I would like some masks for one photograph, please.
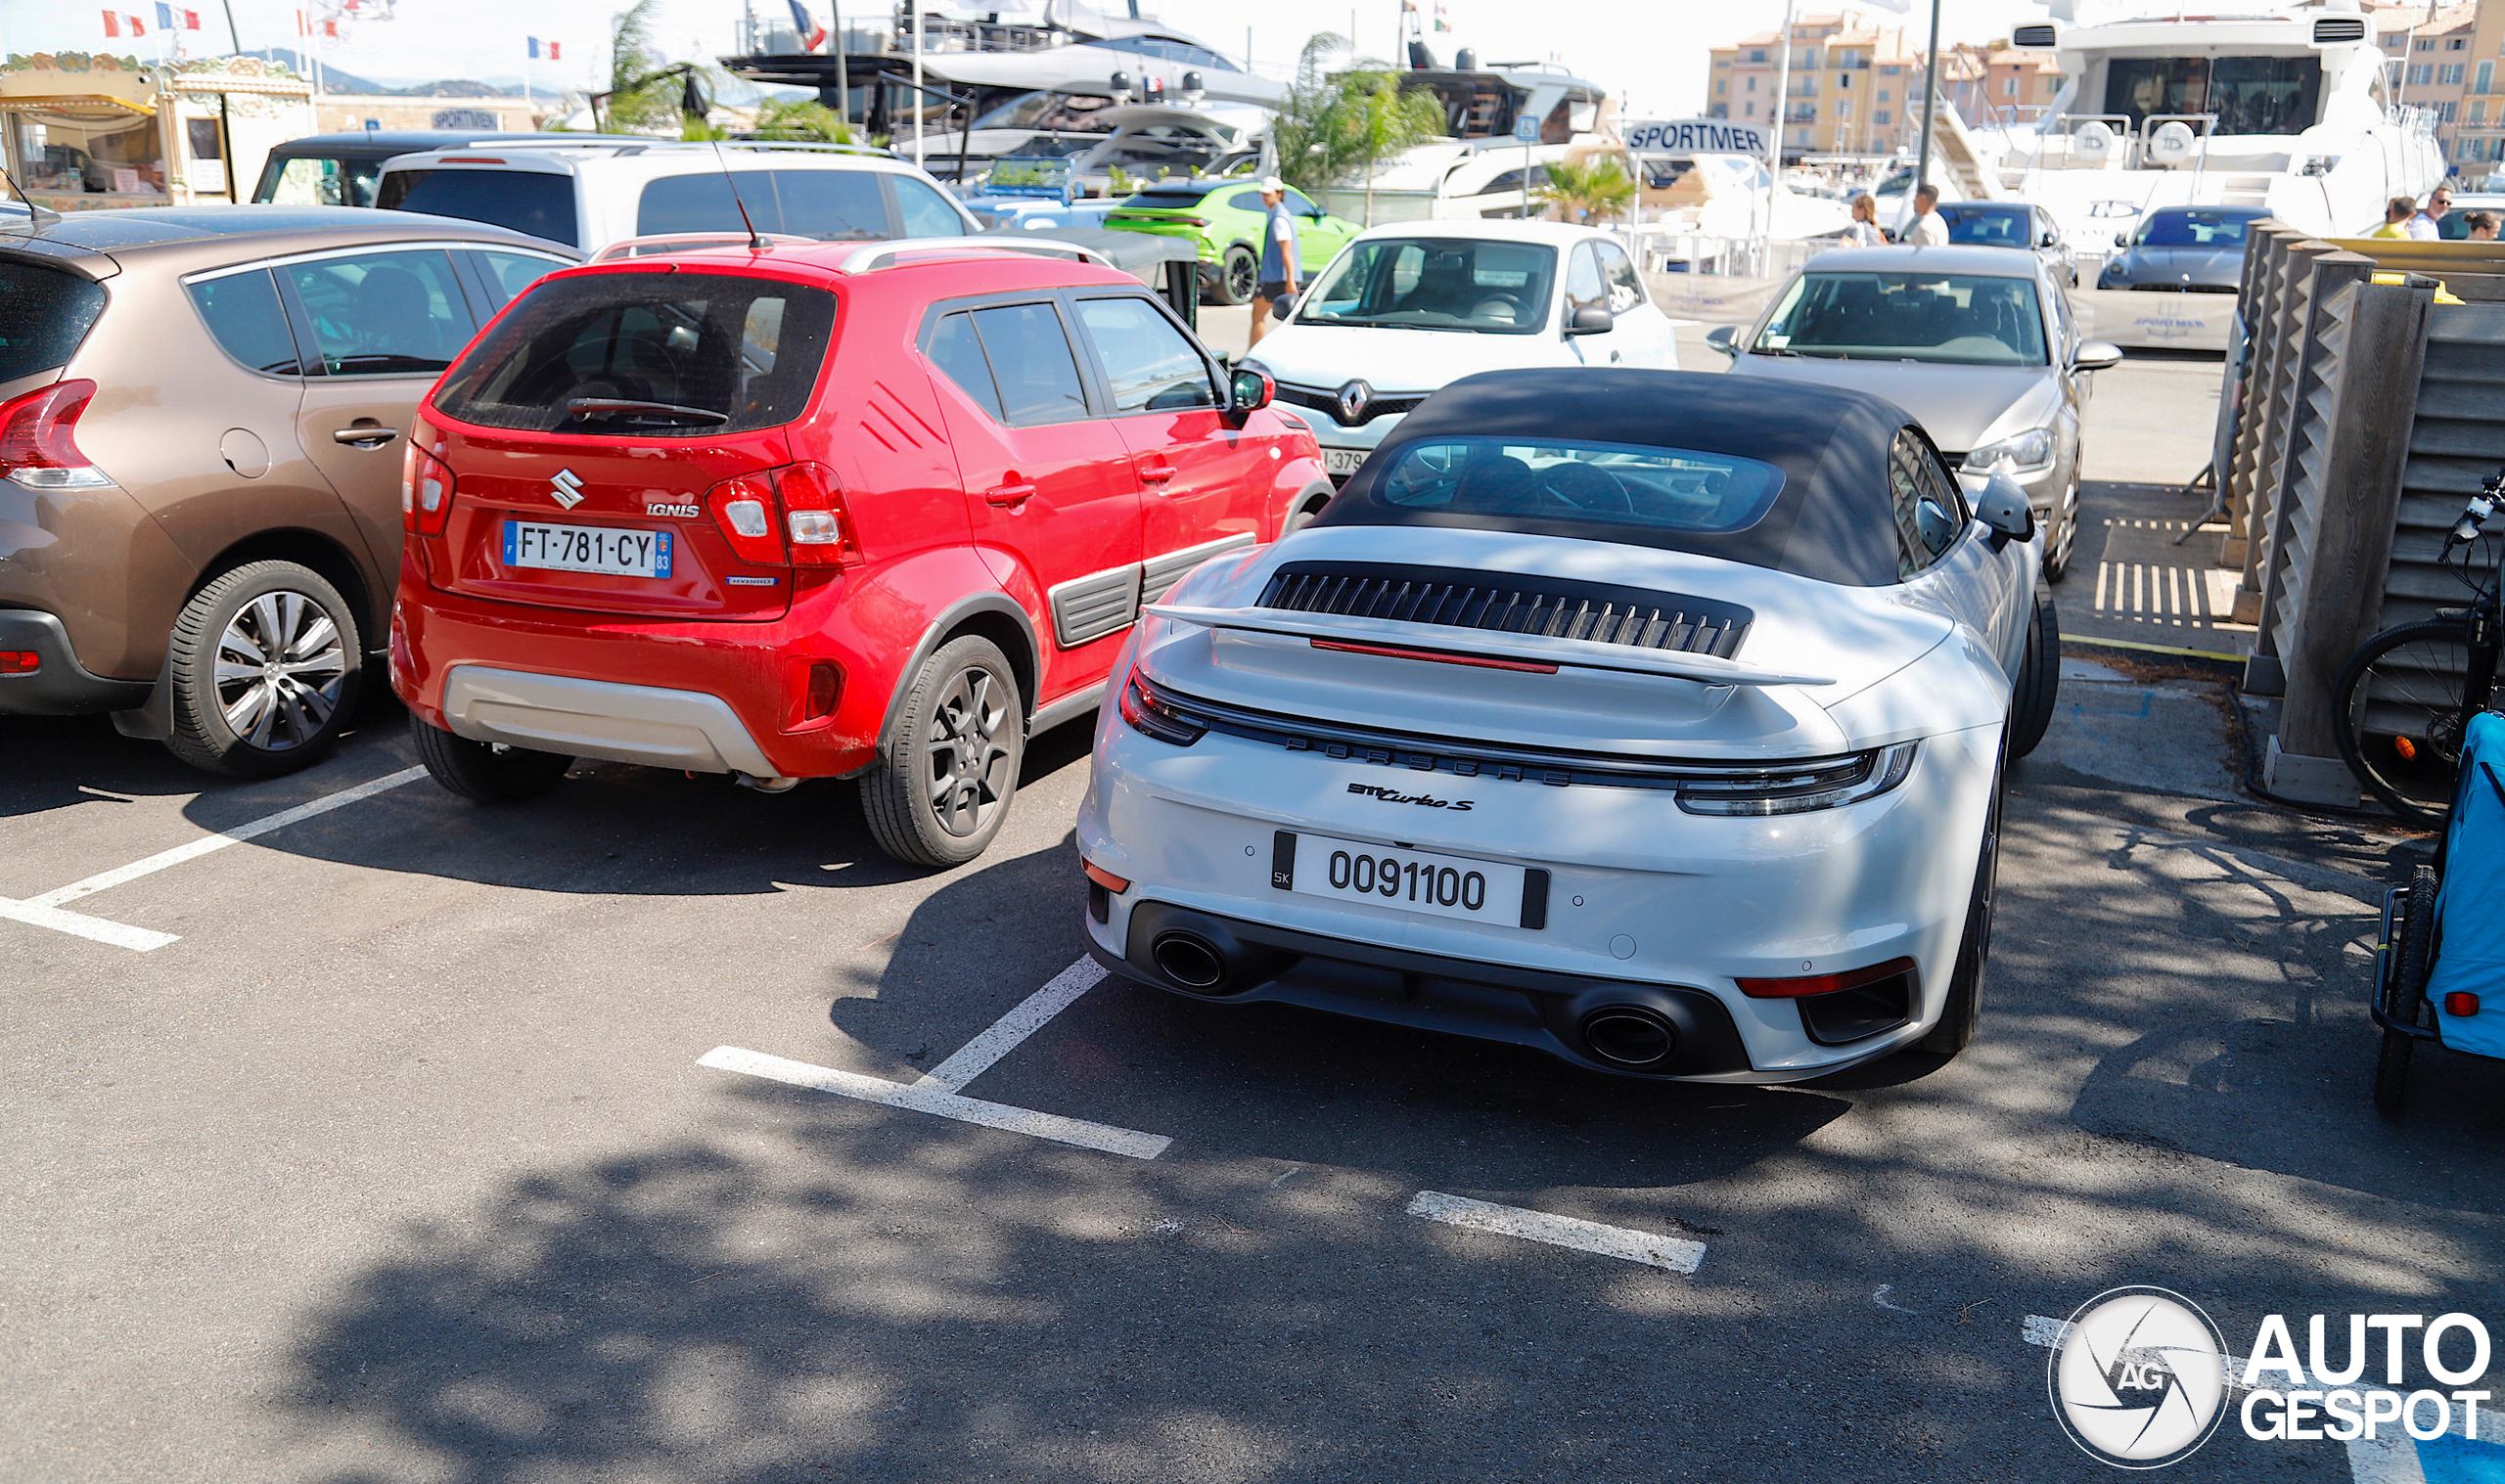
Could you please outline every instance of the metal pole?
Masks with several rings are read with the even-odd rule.
[[[919,0],[906,0],[913,25],[912,46],[912,81],[914,88],[914,159],[918,169],[924,166],[923,115],[927,99],[924,93],[923,49],[923,26]]]
[[[1914,185],[1917,190],[1929,183],[1928,169],[1931,161],[1937,91],[1937,73],[1939,54],[1939,0],[1933,0],[1926,61],[1921,138]]]
[[[240,35],[237,30],[234,19],[231,0],[222,0],[224,13],[230,31],[230,41],[235,55],[241,55]]]
[[[1769,181],[1765,194],[1765,216],[1763,237],[1771,242],[1775,194],[1779,187],[1784,137],[1787,125],[1785,114],[1790,56],[1792,48],[1795,19],[1795,0],[1786,0],[1778,51],[1777,86],[1773,105],[1774,118],[1769,161]]]
[[[839,100],[838,114],[849,129],[851,119],[849,96],[847,48],[840,9],[840,0],[830,0],[830,17],[837,62]]]

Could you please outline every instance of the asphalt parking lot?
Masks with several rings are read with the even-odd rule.
[[[2364,991],[2381,886],[2416,858],[2414,841],[2101,773],[2053,744],[2016,773],[1981,1034],[1953,1063],[1912,1056],[1804,1088],[1704,1088],[1603,1080],[1523,1054],[1282,1009],[1205,1006],[1105,980],[1081,966],[1081,882],[1068,832],[1086,774],[1083,726],[1036,740],[1016,812],[988,856],[928,876],[878,855],[845,786],[768,796],[673,774],[594,765],[527,806],[477,809],[426,781],[387,701],[330,762],[272,784],[212,784],[100,721],[0,723],[0,936],[8,1137],[0,1148],[0,1477],[25,1481],[1522,1480],[2097,1478],[2046,1409],[2044,1326],[2115,1283],[2176,1288],[2238,1335],[2270,1312],[2503,1313],[2496,1069],[2425,1061],[2408,1122],[2372,1116]],[[2341,1443],[2254,1444],[2228,1426],[2173,1478],[2433,1478]]]

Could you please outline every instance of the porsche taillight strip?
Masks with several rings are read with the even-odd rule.
[[[1465,777],[1536,783],[1556,787],[1605,787],[1673,790],[1702,784],[1753,785],[1773,796],[1821,792],[1860,782],[1868,776],[1874,754],[1864,753],[1767,762],[1646,759],[1436,738],[1285,716],[1183,695],[1160,681],[1155,687],[1160,703],[1172,717],[1208,731],[1324,757]]]

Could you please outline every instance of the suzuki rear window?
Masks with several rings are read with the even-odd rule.
[[[496,225],[572,247],[577,243],[577,223],[572,175],[546,172],[466,168],[387,171],[375,201],[381,208],[423,212]]]
[[[1524,442],[1499,438],[1464,438],[1414,443],[1403,448],[1374,484],[1373,497],[1391,506],[1467,515],[1535,517],[1701,534],[1737,531],[1762,517],[1784,481],[1777,467],[1743,457],[1662,447],[1602,443]]]
[[[777,280],[720,273],[603,273],[545,280],[535,286],[453,367],[434,395],[433,405],[447,417],[489,427],[614,436],[697,436],[768,427],[795,421],[806,408],[831,337],[837,302],[827,291]]]
[[[101,313],[107,298],[104,289],[82,276],[21,261],[0,260],[0,382],[65,366]]]

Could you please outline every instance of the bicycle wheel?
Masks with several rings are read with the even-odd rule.
[[[2459,768],[2463,727],[2461,708],[2470,658],[2470,628],[2463,620],[2439,619],[2398,626],[2373,637],[2351,656],[2336,684],[2333,700],[2343,756],[2359,781],[2395,814],[2418,823],[2440,824],[2447,818]]]
[[[2392,961],[2387,966],[2388,987],[2385,1010],[2393,1018],[2414,1026],[2423,1024],[2424,987],[2433,970],[2435,899],[2440,882],[2433,869],[2422,865],[2413,871],[2407,909],[2395,926],[2395,942],[2385,946]],[[2416,1038],[2387,1028],[2383,1033],[2374,1082],[2374,1102],[2388,1115],[2398,1115],[2405,1102],[2406,1084]]]

